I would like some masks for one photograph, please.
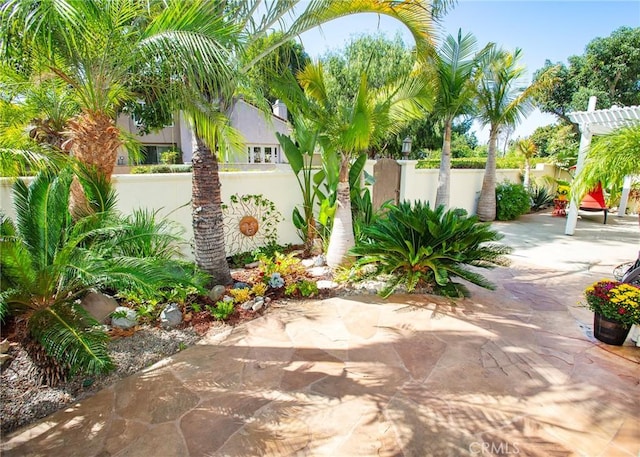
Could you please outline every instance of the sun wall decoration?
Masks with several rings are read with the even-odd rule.
[[[277,227],[282,220],[281,214],[276,208],[274,203],[261,195],[241,195],[235,194],[230,197],[230,203],[222,205],[224,217],[224,225],[226,245],[228,250],[227,255],[233,255],[238,253],[249,252],[266,245],[278,242]]]

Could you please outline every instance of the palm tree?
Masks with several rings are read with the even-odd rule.
[[[434,59],[434,68],[436,76],[438,91],[434,110],[436,115],[442,118],[444,122],[444,128],[443,143],[435,205],[448,207],[450,198],[451,139],[453,121],[457,116],[469,114],[473,108],[473,102],[475,95],[473,75],[482,54],[475,55],[477,41],[472,34],[462,35],[462,30],[458,30],[457,38],[449,34],[441,45]]]
[[[231,104],[231,97],[254,64],[292,38],[325,22],[350,14],[367,12],[387,15],[403,22],[413,35],[419,56],[430,53],[433,19],[444,12],[454,2],[450,0],[420,1],[361,0],[356,2],[325,0],[309,2],[303,12],[296,8],[297,3],[286,0],[247,0],[235,2],[138,0],[85,0],[80,2],[69,0],[45,0],[37,1],[7,0],[0,9],[0,51],[5,57],[16,41],[44,60],[42,68],[55,74],[73,89],[82,112],[69,122],[68,145],[75,156],[86,163],[93,164],[107,177],[113,172],[118,147],[123,143],[114,119],[124,104],[142,98],[163,108],[182,109],[189,114],[198,139],[193,162],[193,222],[196,260],[220,284],[231,280],[225,255],[218,171],[216,152],[239,147],[238,134],[229,128],[226,112]],[[283,34],[250,59],[245,59],[245,51],[256,41],[279,27]]]
[[[572,184],[572,192],[576,197],[576,201],[580,201],[581,197],[600,183],[607,188],[622,188],[625,177],[640,174],[640,128],[640,124],[617,129],[609,134],[603,136],[595,141],[588,152],[583,168],[578,174]]]
[[[537,147],[535,143],[530,139],[521,139],[516,144],[516,149],[524,156],[525,162],[523,185],[528,191],[530,187],[530,183],[531,165],[530,161],[537,153]]]
[[[34,81],[9,66],[0,64],[0,176],[19,176],[29,170],[50,168],[59,166],[65,155],[62,150],[62,144],[66,139],[63,134],[67,120],[77,113],[77,106],[70,93],[60,81],[50,79]]]
[[[532,109],[530,98],[535,89],[535,85],[526,86],[521,79],[526,71],[525,67],[520,65],[521,50],[517,49],[512,53],[499,49],[492,49],[484,58],[482,62],[478,80],[477,99],[479,118],[483,124],[490,125],[488,154],[481,191],[478,203],[477,214],[481,221],[494,221],[496,216],[496,153],[498,136],[502,127],[515,125],[524,115]]]
[[[327,253],[327,264],[332,267],[340,266],[344,261],[347,253],[355,244],[353,228],[349,175],[351,164],[359,155],[380,142],[388,133],[398,133],[407,120],[419,118],[424,110],[431,107],[432,95],[426,80],[422,75],[416,75],[399,82],[395,82],[376,91],[369,88],[366,74],[362,73],[357,93],[344,99],[352,99],[351,103],[341,103],[329,96],[325,83],[325,75],[321,63],[307,65],[296,77],[300,86],[291,83],[281,85],[289,89],[281,91],[282,98],[294,108],[294,114],[306,118],[307,122],[313,123],[318,134],[318,141],[326,154],[338,155],[337,178],[337,207],[333,222]]]

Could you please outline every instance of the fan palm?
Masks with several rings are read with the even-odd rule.
[[[463,35],[460,29],[456,37],[449,35],[440,46],[434,60],[433,69],[437,83],[437,92],[434,110],[435,114],[444,120],[444,129],[442,153],[436,198],[436,206],[443,205],[448,208],[450,197],[451,141],[453,122],[456,117],[472,113],[473,107],[473,102],[475,95],[473,75],[480,59],[487,48],[481,54],[476,54],[477,41],[472,34]]]
[[[536,88],[535,84],[527,86],[522,80],[527,68],[520,65],[521,49],[516,49],[513,53],[494,48],[483,59],[479,73],[477,93],[478,114],[481,122],[485,125],[489,125],[489,140],[488,153],[483,182],[478,203],[477,214],[481,221],[494,221],[496,216],[496,159],[497,141],[500,129],[506,126],[514,126],[532,109],[531,98]]]

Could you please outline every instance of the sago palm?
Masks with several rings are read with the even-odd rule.
[[[494,221],[496,216],[496,160],[497,142],[500,129],[506,126],[515,126],[526,114],[532,110],[531,98],[536,88],[535,84],[527,86],[522,79],[527,69],[519,63],[521,56],[521,49],[516,49],[513,53],[494,48],[484,56],[478,76],[477,99],[479,121],[490,127],[488,153],[483,182],[478,202],[477,215],[481,221]]]
[[[359,256],[358,264],[376,263],[380,272],[392,275],[390,282],[383,292],[384,297],[390,295],[399,285],[404,284],[409,292],[419,284],[432,286],[435,291],[448,295],[458,296],[469,294],[463,284],[454,283],[453,279],[457,277],[485,288],[493,289],[494,286],[481,275],[468,267],[490,268],[508,263],[504,255],[510,252],[510,248],[495,243],[503,237],[491,229],[489,225],[480,223],[475,216],[468,217],[463,210],[446,210],[443,205],[431,210],[428,203],[424,204],[419,201],[413,204],[406,202],[389,206],[387,213],[363,230],[366,240],[351,250],[352,254]]]
[[[0,240],[1,257],[0,262],[0,318],[4,319],[9,315],[17,316],[17,322],[25,322],[21,329],[25,338],[29,336],[37,341],[48,355],[56,360],[59,368],[58,375],[68,370],[73,374],[78,371],[97,373],[108,371],[113,365],[106,350],[107,336],[94,320],[78,305],[77,300],[91,288],[131,289],[151,293],[161,287],[177,283],[190,284],[191,280],[175,269],[173,260],[123,255],[112,247],[126,244],[130,231],[113,212],[113,193],[99,184],[85,188],[93,208],[104,208],[106,212],[89,214],[74,221],[68,209],[72,172],[66,169],[57,176],[46,172],[39,173],[29,185],[20,179],[14,184],[15,222],[4,218],[1,225]]]

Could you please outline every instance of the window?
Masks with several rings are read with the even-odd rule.
[[[175,145],[168,144],[164,145],[145,145],[141,147],[141,152],[143,157],[140,164],[157,164],[161,163],[161,154],[166,151],[176,149]]]
[[[262,163],[263,161],[262,148],[260,147],[253,147],[253,162],[256,163]]]
[[[247,148],[247,163],[279,163],[278,148],[273,146],[251,146]]]

